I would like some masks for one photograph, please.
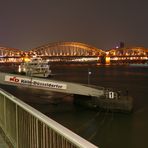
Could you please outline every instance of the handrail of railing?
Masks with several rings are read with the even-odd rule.
[[[63,142],[63,138],[67,140],[70,144],[73,144],[69,147],[78,148],[96,148],[98,147],[94,145],[88,141],[84,139],[58,123],[50,118],[46,116],[37,110],[25,103],[9,93],[1,89],[0,90],[0,95],[3,95],[5,99],[8,99],[16,105],[16,116],[18,116],[19,109],[17,109],[18,107],[22,109],[28,113],[30,113],[28,114],[34,117],[32,118],[30,118],[31,123],[29,123],[29,126],[33,126],[33,130],[31,128],[31,134],[33,135],[32,131],[36,128],[36,125],[34,128],[34,123],[39,120],[42,124],[44,124],[49,128],[51,128],[45,133],[48,133],[50,129],[54,130],[52,131],[58,134],[55,139],[59,139],[59,142],[61,139],[61,143],[65,143]],[[24,118],[22,120],[21,118],[22,117],[17,117],[15,118],[20,118],[20,122],[16,120],[16,126],[22,122],[24,121],[25,122]],[[66,146],[62,147],[61,145],[61,148],[69,148]],[[20,136],[17,132],[16,135],[16,136]],[[18,141],[16,141],[16,145],[18,145]],[[37,148],[39,148],[40,147],[36,145]],[[39,129],[38,125],[37,128],[38,129]],[[62,138],[60,137],[58,136],[62,136]],[[20,130],[16,128],[18,127],[15,128],[18,130]],[[37,144],[39,143],[37,142],[36,142]],[[23,132],[22,135],[23,137]],[[35,121],[34,119],[35,117]],[[37,130],[36,132],[38,132]],[[44,128],[43,129],[44,131]],[[5,134],[5,131],[4,132]]]

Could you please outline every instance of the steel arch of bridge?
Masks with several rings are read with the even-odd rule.
[[[124,57],[129,56],[148,56],[148,49],[141,47],[133,47],[131,48],[126,48],[112,49],[107,51],[106,54],[111,57],[114,56],[126,56]]]
[[[47,44],[33,49],[28,52],[29,55],[48,56],[101,56],[105,55],[105,51],[102,50],[86,44],[75,42],[56,42],[58,43]]]
[[[19,57],[24,54],[24,51],[19,49],[12,48],[4,47],[0,47],[0,57]]]
[[[69,56],[73,57],[74,56],[82,57],[89,56],[87,57],[95,56],[99,57],[100,56],[110,56],[108,57],[120,56],[124,57],[131,56],[147,56],[148,58],[148,49],[146,48],[141,47],[123,48],[107,50],[108,51],[102,50],[97,48],[83,43],[75,42],[59,42],[55,43],[50,43],[33,49],[26,51],[25,51],[19,49],[4,47],[0,47],[0,57],[12,57],[10,58],[17,57],[21,57],[26,55],[30,55],[30,56],[34,55],[41,56],[55,56],[64,57]]]

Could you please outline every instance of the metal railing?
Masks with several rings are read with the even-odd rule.
[[[5,91],[1,89],[0,90],[0,127],[3,131],[10,142],[14,148],[96,148],[98,147],[94,145],[77,135],[63,126],[51,119],[22,101]]]

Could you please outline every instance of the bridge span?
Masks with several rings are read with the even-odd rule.
[[[18,63],[22,62],[27,58],[31,58],[34,56],[43,57],[41,58],[46,59],[54,63],[82,63],[112,64],[117,64],[146,63],[148,62],[148,49],[143,47],[127,47],[115,48],[107,50],[99,49],[90,45],[84,44],[85,43],[73,42],[58,42],[56,43],[51,43],[32,49],[26,51],[18,49],[8,48],[4,47],[0,47],[0,63]]]

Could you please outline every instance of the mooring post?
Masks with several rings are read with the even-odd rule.
[[[90,78],[91,72],[89,68],[88,69],[88,86],[90,83]]]

